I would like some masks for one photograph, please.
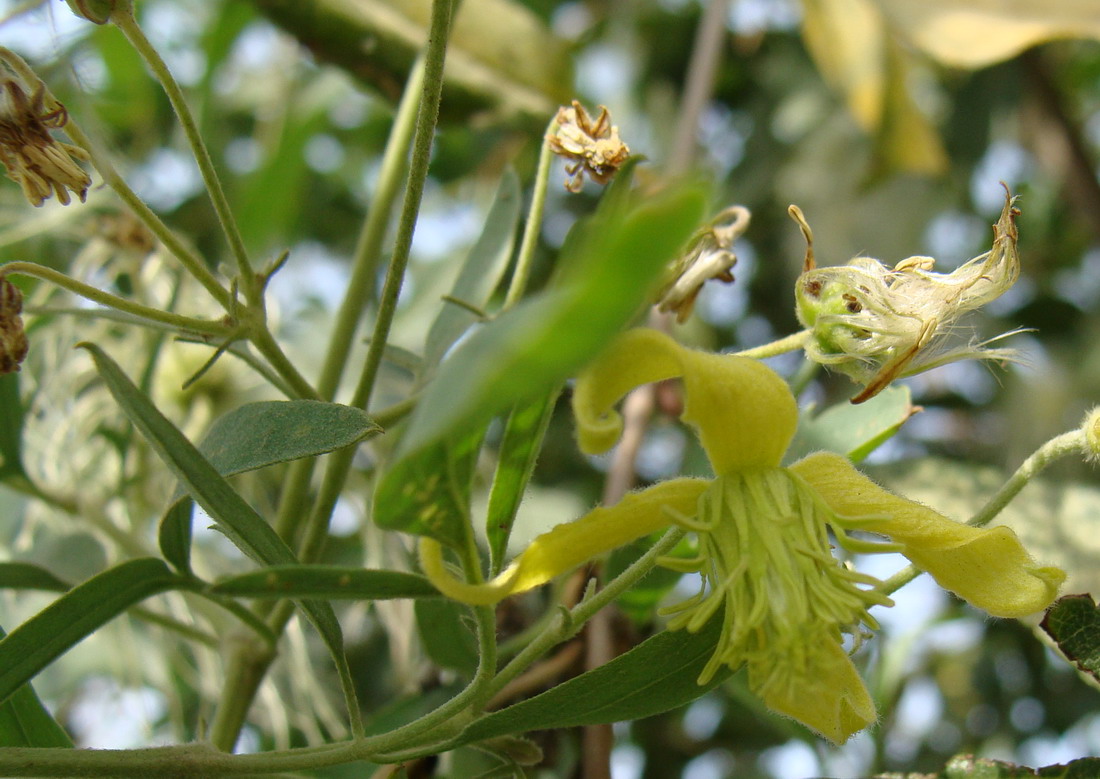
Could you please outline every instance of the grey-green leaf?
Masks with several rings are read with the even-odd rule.
[[[217,418],[198,448],[220,474],[231,475],[301,458],[319,455],[354,444],[382,430],[362,409],[334,403],[308,400],[254,402],[244,405]]]
[[[137,558],[110,568],[69,591],[0,640],[0,701],[6,700],[43,668],[75,644],[131,606],[153,595],[182,586],[185,582],[170,570],[163,561],[155,558]]]
[[[441,667],[457,670],[467,676],[473,676],[478,664],[478,651],[476,639],[472,629],[472,620],[468,607],[450,599],[416,600],[414,607],[418,631],[425,651],[435,664]]]
[[[846,455],[852,462],[859,462],[893,435],[919,408],[912,405],[909,387],[902,385],[893,385],[863,404],[854,405],[845,401],[826,409],[815,415],[802,414],[796,436],[788,452],[788,457],[793,459],[813,451],[824,450]]]
[[[74,747],[73,743],[66,732],[44,707],[30,682],[26,682],[6,701],[0,705],[0,747]],[[0,627],[0,641],[5,637],[5,631]]]
[[[440,597],[440,593],[424,576],[406,572],[323,565],[294,565],[269,567],[218,581],[211,588],[212,593],[237,597],[262,598],[310,598],[367,600]]]
[[[266,565],[292,565],[298,563],[292,551],[271,527],[232,487],[174,425],[155,408],[147,396],[134,385],[115,362],[94,344],[84,343],[109,390],[126,415],[193,498],[217,522],[218,526],[235,545],[255,560]],[[344,652],[341,628],[330,603],[312,600],[301,600],[300,605],[304,613],[321,635],[333,658],[339,672],[349,707],[356,706],[350,672]]]
[[[732,673],[723,667],[706,685],[697,685],[698,677],[715,650],[723,622],[719,615],[694,634],[683,631],[663,632],[647,640],[607,664],[572,679],[539,695],[483,717],[472,724],[461,736],[464,743],[507,734],[631,720],[649,716],[679,707],[701,696],[728,678]]]
[[[556,389],[534,401],[517,404],[508,417],[500,446],[499,459],[490,494],[486,520],[486,532],[490,554],[491,575],[496,575],[502,568],[512,527],[528,482],[532,474],[546,429],[552,414],[560,390]]]
[[[521,195],[518,177],[510,167],[503,176],[481,235],[470,251],[450,292],[451,297],[482,310],[486,308],[510,261],[521,202]],[[467,329],[478,320],[472,311],[450,302],[446,302],[429,329],[425,345],[424,364],[430,368],[438,364],[446,352]]]

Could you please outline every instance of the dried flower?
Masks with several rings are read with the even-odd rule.
[[[612,125],[608,109],[600,105],[600,112],[594,123],[580,102],[574,100],[571,107],[560,107],[556,116],[557,129],[546,137],[553,152],[574,162],[565,169],[570,177],[565,184],[567,190],[574,193],[580,192],[583,186],[583,176],[586,171],[593,180],[602,184],[606,184],[630,155],[629,149],[619,136],[618,128]]]
[[[705,685],[720,668],[747,666],[749,687],[774,711],[796,719],[837,744],[876,721],[875,705],[841,642],[844,634],[858,638],[877,625],[868,608],[893,605],[874,577],[854,571],[831,554],[831,539],[853,552],[901,552],[944,587],[995,616],[1018,617],[1044,609],[1054,600],[1065,575],[1060,569],[1038,565],[1008,527],[980,528],[964,525],[877,486],[841,455],[820,452],[784,468],[780,464],[797,426],[797,405],[785,381],[762,363],[740,356],[709,354],[685,348],[657,330],[633,330],[622,335],[577,380],[572,401],[581,449],[590,454],[606,451],[619,439],[623,423],[613,404],[638,384],[680,376],[686,401],[682,419],[695,429],[716,475],[713,479],[683,478],[669,479],[540,535],[496,578],[478,585],[457,579],[444,568],[440,543],[426,536],[419,541],[424,573],[446,596],[469,603],[488,604],[540,585],[595,556],[675,524],[698,535],[698,554],[694,559],[670,558],[660,563],[683,572],[698,572],[704,581],[698,594],[664,612],[674,614],[668,628],[697,632],[717,614],[725,627],[697,682]],[[863,541],[847,535],[853,529],[887,536],[892,543]]]
[[[68,113],[60,102],[47,97],[45,86],[39,81],[29,93],[16,78],[6,77],[0,80],[0,159],[7,169],[8,177],[20,184],[27,199],[34,206],[39,206],[54,193],[64,206],[70,203],[70,189],[83,202],[91,182],[90,176],[72,159],[89,160],[89,155],[83,149],[54,139],[49,130],[63,128],[68,122]]]
[[[18,288],[5,278],[0,277],[0,375],[18,371],[20,365],[27,355],[28,345],[21,316],[22,308],[22,294]]]
[[[732,270],[738,259],[731,249],[733,242],[747,230],[751,216],[749,210],[741,206],[731,206],[718,214],[710,223],[695,234],[689,242],[685,250],[670,269],[666,282],[657,295],[658,307],[661,312],[675,311],[678,323],[685,321],[692,311],[696,299],[706,281],[714,279],[727,283],[734,282]]]
[[[815,268],[812,233],[800,210],[792,205],[788,211],[802,230],[807,242],[805,265],[796,286],[797,314],[800,322],[813,333],[805,348],[808,358],[844,373],[865,388],[851,400],[857,404],[874,396],[894,380],[961,359],[1013,360],[1016,353],[1012,349],[988,348],[988,344],[1013,333],[944,351],[942,342],[962,315],[995,299],[1014,284],[1020,272],[1015,218],[1019,213],[1006,186],[1006,203],[995,226],[992,249],[948,274],[933,272],[934,258],[919,256],[907,258],[890,269],[873,258],[859,257],[842,266]]]

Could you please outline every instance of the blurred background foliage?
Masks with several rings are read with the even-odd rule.
[[[936,3],[911,0],[733,0],[720,8],[722,58],[699,117],[694,164],[716,187],[715,211],[733,202],[751,208],[754,222],[738,244],[734,285],[708,284],[679,337],[715,349],[748,348],[796,330],[792,293],[804,247],[786,205],[798,203],[815,231],[819,264],[839,264],[862,252],[888,263],[926,253],[945,271],[988,249],[1005,182],[1019,195],[1022,278],[1008,294],[969,321],[983,338],[1020,326],[1033,329],[1012,339],[1027,363],[990,369],[970,362],[947,366],[907,381],[922,411],[868,461],[879,478],[960,518],[1041,442],[1076,425],[1100,393],[1100,14],[1090,2]],[[138,0],[142,23],[189,94],[253,256],[270,258],[289,248],[291,261],[271,285],[281,336],[304,373],[312,376],[375,180],[399,88],[413,59],[428,3],[397,0],[223,0]],[[614,777],[865,777],[881,771],[939,771],[949,756],[965,751],[1039,766],[1100,752],[1100,698],[1020,622],[990,621],[920,579],[902,591],[863,660],[884,714],[879,727],[836,750],[764,710],[738,678],[678,712],[615,727]],[[572,97],[608,107],[631,150],[651,160],[639,176],[658,178],[675,153],[685,80],[705,7],[695,0],[466,0],[451,53],[442,124],[394,341],[415,353],[508,165],[530,184],[542,131],[556,105]],[[77,22],[60,2],[2,3],[1,41],[28,58],[75,117],[109,147],[140,194],[213,263],[225,261],[218,228],[165,99],[116,29]],[[83,746],[129,746],[197,735],[186,729],[221,672],[207,649],[179,647],[160,664],[147,625],[121,619],[43,674],[36,686]],[[31,328],[52,333],[20,377],[32,416],[27,446],[38,453],[40,478],[76,497],[132,486],[133,464],[117,453],[124,425],[58,429],[57,414],[83,414],[70,398],[87,390],[88,368],[67,350],[93,326],[79,317],[37,316]],[[112,235],[119,209],[106,191],[92,191],[86,208],[29,210],[14,183],[0,187],[0,260],[26,259],[69,268],[108,289],[175,302],[184,313],[206,313],[169,269],[149,267]],[[453,619],[455,636],[466,635],[458,616],[427,601],[416,612],[400,602],[344,612],[365,707],[377,724],[419,705],[470,670],[470,647],[461,641],[418,649],[417,626]],[[1067,461],[1026,491],[1010,520],[1045,560],[1074,550],[1070,591],[1098,592],[1100,505],[1091,466]],[[101,526],[83,529],[62,512],[33,507],[3,488],[0,552],[80,580],[119,555],[120,535],[147,533],[142,523],[120,530],[106,500]],[[308,672],[306,636],[291,629],[289,654],[260,699],[264,711],[246,733],[245,748],[303,743],[340,727],[323,690],[332,682]],[[564,406],[555,415],[514,540],[515,544],[597,502],[606,464],[577,455]],[[261,394],[249,372],[225,363],[186,394],[177,387],[203,357],[166,344],[157,398],[194,434],[242,398]],[[672,417],[658,416],[641,451],[637,471],[643,482],[698,468],[700,454]],[[362,564],[394,555],[352,495],[339,507],[329,559]],[[556,169],[535,278],[545,279],[570,224],[592,208],[600,187],[569,196]],[[536,734],[547,754],[545,776],[570,776],[579,763],[577,733]],[[800,399],[823,409],[855,392],[847,379],[821,373]],[[408,381],[397,349],[376,399],[380,406],[403,397]],[[94,443],[100,453],[75,471],[55,464],[67,442]],[[0,610],[9,628],[45,601],[4,594]],[[210,533],[204,565],[231,571],[238,560]],[[278,474],[259,474],[245,484],[257,506],[271,499]],[[614,629],[623,649],[653,627],[620,615]],[[451,776],[474,776],[480,769],[473,751],[456,756]],[[75,365],[59,389],[39,382],[67,360]],[[788,354],[774,365],[790,376],[802,359]],[[882,576],[901,566],[895,560],[873,560]],[[28,303],[62,304],[36,288]],[[511,618],[521,627],[530,616],[520,602]],[[117,474],[102,469],[110,451],[118,455]],[[374,461],[362,459],[359,479],[369,479]],[[446,670],[427,671],[425,654]]]

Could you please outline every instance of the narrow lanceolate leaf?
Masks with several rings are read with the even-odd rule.
[[[188,497],[182,497],[174,502],[165,513],[158,526],[158,544],[164,558],[182,573],[191,573],[190,554],[192,538],[192,529],[193,501]]]
[[[482,310],[486,308],[510,261],[522,198],[517,174],[509,167],[503,176],[481,235],[470,251],[450,292],[452,298]],[[455,342],[478,318],[474,312],[452,302],[446,302],[429,329],[425,346],[424,363],[429,369],[437,365],[447,351]]]
[[[70,589],[70,585],[57,577],[48,570],[35,564],[15,561],[0,563],[0,589],[29,589],[64,592]]]
[[[507,734],[631,720],[653,715],[682,706],[712,689],[731,675],[729,669],[722,669],[708,684],[700,686],[695,682],[715,650],[722,621],[720,616],[713,619],[697,634],[680,631],[660,633],[610,662],[530,699],[493,713],[473,723],[461,736],[464,743]]]
[[[1041,624],[1042,629],[1053,639],[1064,656],[1077,666],[1080,671],[1100,681],[1100,610],[1090,595],[1069,595],[1058,599],[1046,614]]]
[[[567,269],[553,289],[524,301],[466,339],[442,364],[434,381],[427,387],[399,447],[399,456],[406,456],[454,434],[457,430],[469,430],[508,410],[516,402],[544,394],[574,373],[630,321],[647,299],[656,278],[690,236],[702,218],[705,197],[698,188],[680,187],[669,189],[620,208],[604,209],[581,230],[586,239],[575,241],[562,262]]]
[[[134,385],[115,362],[94,344],[84,343],[109,390],[126,415],[197,503],[204,508],[230,540],[254,560],[265,565],[293,565],[298,562],[289,547],[178,429],[154,407],[149,398]],[[344,653],[341,627],[330,604],[313,600],[301,600],[301,608],[322,637],[337,665],[353,720],[357,721],[359,716],[346,657]]]
[[[322,565],[294,565],[269,567],[218,581],[211,588],[212,593],[237,597],[262,598],[311,598],[368,600],[439,597],[440,593],[424,576],[405,572]]]
[[[544,435],[552,414],[559,391],[555,390],[533,401],[518,404],[509,415],[500,447],[499,459],[490,494],[486,522],[486,530],[491,562],[491,575],[496,575],[502,568],[512,527],[526,488],[534,468]]]
[[[149,398],[134,385],[114,361],[95,344],[80,344],[89,351],[104,382],[128,418],[142,434],[161,459],[177,477],[184,488],[215,520],[220,528],[235,545],[259,563],[270,565],[296,563],[292,552],[273,530],[231,486],[183,434],[155,408]]]
[[[339,404],[307,400],[257,402],[244,405],[217,419],[198,448],[220,475],[229,476],[296,459],[327,453],[356,443],[382,430],[363,410]],[[190,571],[190,553],[192,504],[190,498],[180,498],[173,503],[162,518],[158,530],[160,548],[165,558],[181,571]]]
[[[0,705],[0,747],[73,747],[73,743],[66,732],[50,714],[40,701],[31,683],[27,682],[20,687],[7,701]],[[5,637],[5,631],[0,627],[0,641]]]
[[[133,605],[153,595],[185,585],[185,581],[173,573],[161,560],[153,558],[137,558],[112,567],[71,590],[21,625],[0,641],[0,701],[4,701],[42,669],[75,644]]]

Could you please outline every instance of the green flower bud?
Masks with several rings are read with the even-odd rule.
[[[1100,458],[1100,406],[1097,406],[1088,412],[1082,425],[1082,431],[1084,434],[1086,443],[1092,459],[1096,460]]]
[[[120,9],[129,11],[132,7],[132,0],[65,0],[74,14],[96,24],[104,24],[108,22],[115,11]]]

